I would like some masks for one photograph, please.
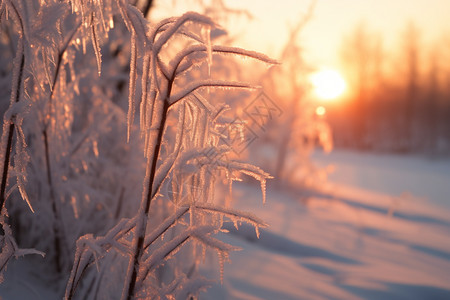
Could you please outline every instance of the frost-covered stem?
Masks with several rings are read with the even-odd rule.
[[[56,269],[59,274],[62,270],[62,260],[65,256],[65,253],[62,252],[63,247],[61,230],[62,222],[60,219],[60,214],[57,208],[56,198],[54,192],[54,188],[52,178],[52,172],[50,160],[48,138],[47,129],[45,128],[42,133],[43,133],[45,150],[45,156],[47,176],[47,182],[49,187],[51,206],[52,204],[52,211],[54,215],[53,229],[54,235],[54,243],[56,254]]]
[[[12,144],[13,135],[15,127],[14,120],[14,115],[9,118],[4,120],[5,128],[2,135],[2,144],[4,148],[2,150],[4,160],[2,168],[2,176],[0,190],[0,215],[1,215],[6,198],[6,188]],[[15,68],[13,72],[13,77],[11,97],[11,105],[18,102],[20,98],[20,93],[21,89],[25,58],[24,54],[23,37],[24,26],[21,18],[14,4],[12,2],[11,5],[19,22],[22,31],[19,37],[18,43],[16,60],[14,64]],[[4,141],[6,137],[7,141],[5,145]],[[9,126],[5,125],[9,123]]]
[[[51,84],[51,91],[49,99],[52,100],[54,93],[56,84],[59,76],[58,76],[62,65],[63,55],[65,54],[68,47],[74,36],[78,30],[81,26],[81,22],[78,22],[61,49],[60,50],[58,54],[57,60],[56,62],[55,71]]]
[[[6,199],[5,198],[5,193],[8,174],[8,169],[10,158],[11,148],[14,129],[14,124],[15,123],[11,122],[8,128],[8,132],[6,134],[8,135],[7,144],[5,148],[6,149],[2,149],[4,153],[5,151],[4,157],[1,186],[0,197],[0,214],[2,214],[4,204]]]
[[[64,300],[70,300],[73,298],[76,288],[76,284],[74,284],[74,279],[79,269],[82,254],[78,257],[76,253],[75,258],[74,265],[73,265],[71,273],[66,290],[65,297],[64,295]],[[85,270],[85,268],[84,267],[80,274],[83,274]]]
[[[2,177],[0,191],[0,214],[2,213],[4,204],[6,199],[6,186],[7,182],[9,165],[11,152],[13,135],[15,127],[14,120],[14,115],[8,119],[4,120],[4,124],[9,123],[9,126],[4,127],[8,129],[3,131],[2,141],[4,141],[4,137],[7,137],[7,141],[6,144],[2,143],[4,148],[2,150],[4,159],[2,168]],[[22,80],[24,67],[24,61],[25,61],[22,37],[19,36],[17,57],[19,61],[15,66],[16,70],[14,70],[15,76],[12,78],[17,80],[13,83],[13,87],[16,87],[16,89],[12,91],[12,98],[11,105],[18,102],[20,98],[20,93],[22,84]]]
[[[75,27],[58,53],[55,69],[55,72],[51,83],[51,90],[48,102],[49,108],[48,115],[45,122],[43,131],[42,131],[44,142],[45,160],[47,176],[47,182],[49,189],[51,206],[54,217],[53,231],[55,235],[54,238],[54,245],[56,253],[56,268],[58,273],[62,271],[62,261],[64,254],[62,250],[63,248],[61,229],[60,227],[62,223],[61,220],[56,201],[52,177],[52,170],[50,158],[50,154],[48,132],[48,127],[50,120],[51,109],[50,108],[59,74],[62,64],[63,57],[74,36],[80,27],[82,22],[79,22]]]
[[[169,107],[167,99],[165,99],[162,105],[161,119],[157,128],[158,132],[156,138],[152,155],[148,157],[147,172],[149,174],[147,191],[147,195],[143,197],[140,205],[135,232],[135,236],[133,240],[133,257],[130,261],[127,272],[127,278],[122,295],[122,299],[126,299],[131,300],[135,293],[135,287],[136,287],[139,263],[144,252],[144,244],[149,213],[151,201],[153,197],[153,185],[156,172],[156,167],[161,147],[163,134],[167,117]],[[169,84],[169,91],[171,88],[172,84]],[[131,278],[129,275],[131,272]]]

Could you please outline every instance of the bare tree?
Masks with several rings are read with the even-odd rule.
[[[404,35],[404,42],[403,51],[405,55],[406,77],[406,82],[405,117],[404,138],[405,136],[405,147],[410,150],[414,145],[413,139],[414,133],[414,120],[419,98],[418,91],[419,93],[419,53],[420,49],[419,40],[419,30],[413,22],[409,22]]]
[[[367,29],[365,24],[361,23],[349,36],[345,38],[341,50],[341,56],[344,63],[347,67],[352,82],[355,87],[356,93],[353,102],[351,115],[354,141],[358,148],[366,148],[367,130],[367,104],[369,96],[368,92],[370,80],[371,61],[373,60],[373,51],[374,47],[371,36]]]

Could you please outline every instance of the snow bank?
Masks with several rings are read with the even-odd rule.
[[[231,255],[231,264],[225,265],[224,285],[216,285],[203,295],[203,299],[450,299],[450,210],[438,205],[445,204],[448,185],[441,184],[450,176],[450,161],[444,160],[437,161],[414,157],[402,157],[362,154],[347,152],[337,152],[326,157],[315,153],[314,159],[323,165],[333,162],[336,166],[336,170],[322,192],[281,191],[268,187],[267,205],[260,205],[257,187],[242,184],[235,189],[237,197],[244,199],[238,208],[252,210],[268,224],[270,228],[261,230],[261,236],[258,240],[250,228],[241,227],[238,231],[227,225],[230,234],[221,238],[244,249]]]

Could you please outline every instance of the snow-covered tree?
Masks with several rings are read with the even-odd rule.
[[[311,162],[310,157],[315,148],[320,145],[327,152],[332,150],[332,137],[330,128],[325,120],[316,114],[316,104],[311,94],[311,84],[308,76],[314,71],[313,67],[305,61],[300,38],[300,34],[309,21],[313,13],[315,1],[312,1],[307,12],[299,18],[298,22],[290,29],[289,36],[280,56],[281,65],[273,68],[263,75],[262,84],[267,94],[268,102],[275,103],[259,110],[268,115],[264,128],[264,135],[253,144],[254,157],[259,155],[261,161],[267,162],[264,168],[269,170],[274,176],[278,183],[290,184],[307,186],[317,182],[318,175],[324,173]],[[269,156],[274,159],[268,159]]]

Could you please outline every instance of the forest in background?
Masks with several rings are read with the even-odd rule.
[[[348,92],[339,102],[327,104],[327,120],[332,128],[336,147],[389,152],[405,153],[409,152],[433,154],[448,154],[450,149],[450,38],[448,34],[443,33],[440,39],[432,42],[426,41],[421,33],[420,27],[411,21],[404,28],[391,48],[387,49],[383,42],[383,36],[370,28],[370,24],[361,23],[343,38],[340,53],[342,69],[348,82]]]

